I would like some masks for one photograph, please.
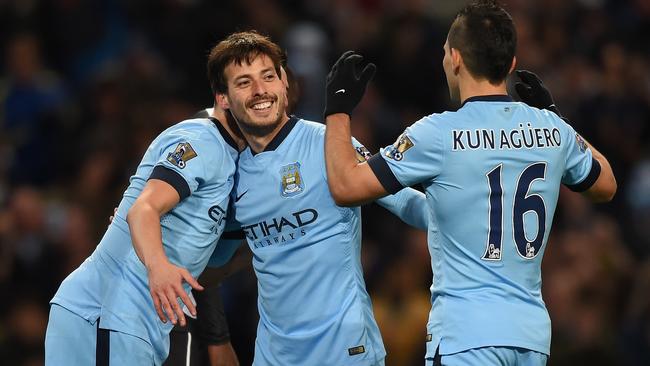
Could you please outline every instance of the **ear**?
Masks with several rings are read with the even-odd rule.
[[[230,108],[227,94],[223,93],[219,93],[215,95],[215,101],[218,106],[222,109],[225,110]]]
[[[284,67],[280,66],[280,74],[279,76],[283,83],[286,89],[288,89],[289,88],[288,77],[287,73]]]
[[[459,74],[461,65],[464,64],[462,57],[462,56],[459,50],[454,48],[450,48],[451,56],[451,64],[454,75],[458,75]]]
[[[516,56],[513,56],[513,58],[510,70],[509,69],[509,74],[513,72],[515,70],[517,61],[516,58]]]

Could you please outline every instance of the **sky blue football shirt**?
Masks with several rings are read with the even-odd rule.
[[[158,319],[149,292],[147,271],[137,256],[131,242],[128,225],[125,220],[129,209],[141,192],[148,179],[160,179],[172,185],[179,193],[181,200],[175,207],[161,218],[162,240],[165,252],[171,263],[186,268],[195,278],[203,271],[213,253],[226,224],[229,199],[234,180],[235,164],[238,154],[236,146],[223,127],[215,120],[204,118],[184,121],[165,130],[151,143],[124,194],[112,223],[93,254],[76,270],[64,280],[51,302],[58,304],[94,323],[101,316],[100,327],[138,336],[153,345],[159,364],[165,359],[169,350],[168,334],[172,326],[171,322],[164,324]],[[189,285],[185,284],[188,293]]]
[[[441,354],[450,354],[468,349],[489,346],[514,346],[549,354],[551,329],[550,320],[541,295],[541,261],[548,238],[561,184],[578,191],[587,190],[597,179],[600,168],[582,138],[566,123],[553,113],[516,102],[505,96],[470,97],[458,111],[427,116],[406,129],[394,144],[383,149],[368,162],[388,192],[419,183],[424,185],[430,211],[428,241],[434,278],[431,288],[432,307],[428,323],[427,357],[433,357],[438,346]]]
[[[249,147],[240,154],[233,199],[236,220],[241,225],[253,254],[253,264],[258,280],[258,308],[260,317],[255,348],[254,366],[279,365],[374,365],[384,359],[385,351],[364,281],[360,258],[361,248],[361,220],[359,207],[338,207],[330,194],[327,182],[324,151],[325,125],[292,117],[262,153],[254,154]],[[428,211],[416,209],[407,211],[406,216],[421,215],[420,221],[427,221]],[[383,204],[399,211],[399,198],[389,197]],[[367,152],[363,146],[355,142],[360,161]],[[411,190],[406,194],[418,201],[417,192]],[[427,203],[422,196],[422,205]]]

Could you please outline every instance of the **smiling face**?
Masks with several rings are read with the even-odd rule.
[[[279,125],[287,119],[286,110],[288,102],[285,82],[279,78],[272,59],[264,54],[260,54],[249,63],[244,60],[239,64],[232,62],[226,66],[224,73],[227,83],[227,93],[225,94],[226,106],[236,119],[239,126],[243,132],[256,136],[265,136],[276,130]]]

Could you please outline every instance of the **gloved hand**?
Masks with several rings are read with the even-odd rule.
[[[327,78],[326,85],[326,103],[324,113],[324,117],[337,113],[344,113],[350,115],[353,110],[361,100],[365,92],[368,83],[374,75],[376,70],[376,65],[372,63],[368,63],[359,74],[356,69],[358,64],[363,60],[363,57],[353,51],[345,51],[333,66]]]
[[[517,70],[516,73],[521,81],[516,83],[515,84],[515,88],[522,102],[523,102],[530,106],[551,111],[561,117],[559,110],[554,103],[552,96],[537,75],[527,70]]]

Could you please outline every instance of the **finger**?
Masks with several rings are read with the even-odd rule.
[[[376,72],[377,67],[374,63],[370,63],[366,65],[362,71],[359,79],[362,84],[365,85],[373,78]]]
[[[178,296],[193,316],[196,316],[196,310],[195,305],[188,296],[183,289],[182,286],[177,287],[175,290]]]
[[[541,85],[541,81],[537,75],[529,71],[525,70],[517,70],[517,76],[525,83],[533,87],[538,87]]]
[[[184,271],[181,271],[181,275],[186,282],[194,289],[201,291],[204,289],[203,286],[200,285],[197,280],[193,278],[191,274],[186,270],[182,270]]]
[[[363,56],[359,55],[360,54],[353,53],[345,59],[343,65],[346,71],[346,73],[354,75],[356,78],[357,74],[356,65],[360,63],[363,59]]]
[[[347,59],[350,55],[355,54],[355,51],[351,50],[347,50],[340,56],[339,61],[343,62],[346,58]]]
[[[345,65],[347,66],[351,65],[355,65],[362,61],[363,60],[363,56],[359,54],[353,53],[352,52],[344,61]]]
[[[331,80],[332,80],[334,76],[333,75],[336,71],[333,67],[328,74],[326,79],[326,83],[329,84]]]
[[[515,83],[515,88],[521,100],[528,100],[532,95],[532,89],[531,87],[520,82],[516,82],[518,83]]]
[[[167,296],[163,293],[159,294],[158,294],[161,304],[166,316],[172,323],[172,324],[176,324],[176,317],[173,316],[173,311],[169,301],[168,302]],[[164,323],[166,323],[166,320],[163,320]]]
[[[150,293],[152,297],[154,304],[155,309],[160,319],[163,323],[166,323],[166,318],[163,312],[161,307],[161,303],[158,297],[158,296],[153,293]]]
[[[178,295],[175,290],[174,290],[170,288],[166,293],[167,297],[175,315],[176,315],[176,319],[180,320],[180,325],[183,326],[185,325],[185,319],[184,314],[180,305],[177,299]],[[176,324],[175,320],[172,324]]]
[[[332,68],[333,71],[337,69],[339,65],[342,65],[346,59],[348,57],[353,54],[354,54],[354,51],[348,50],[343,53],[335,63]]]

